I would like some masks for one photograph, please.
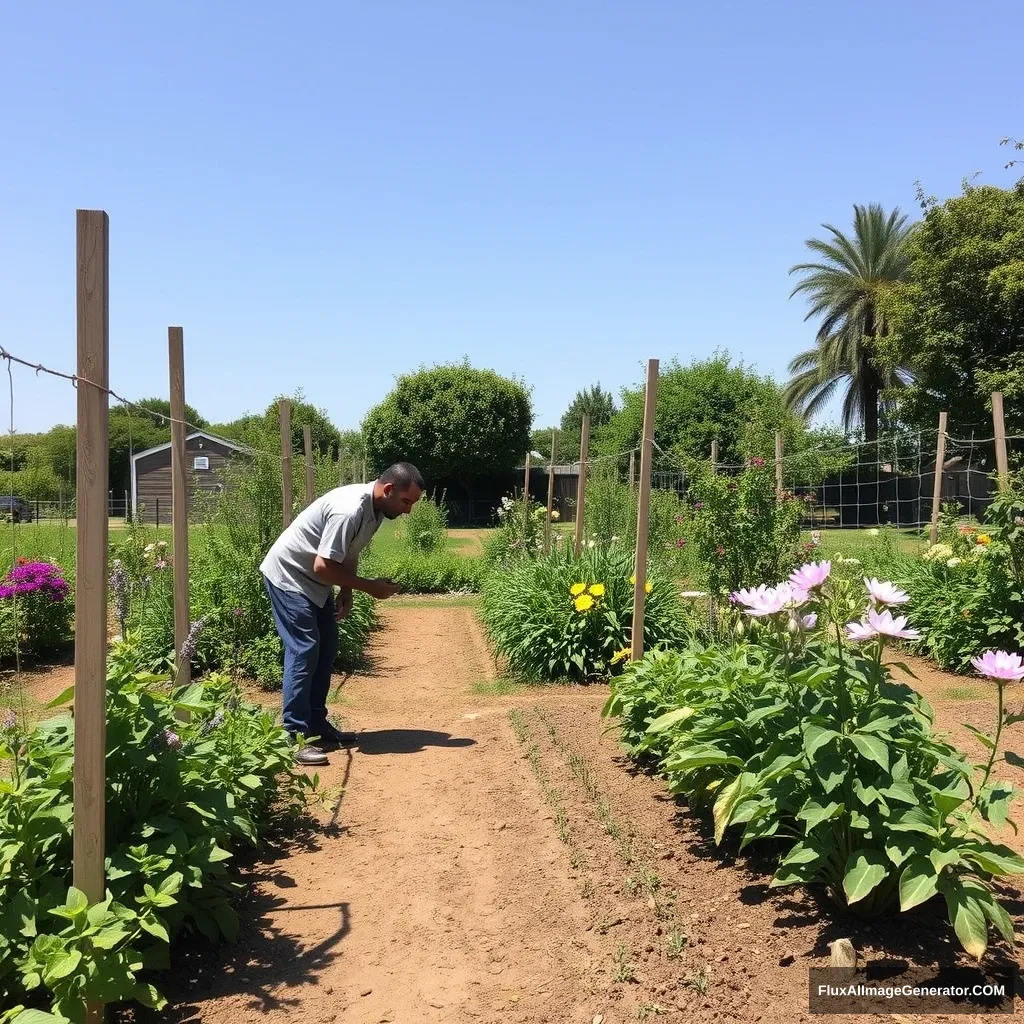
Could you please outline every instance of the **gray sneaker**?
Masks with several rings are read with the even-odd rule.
[[[313,745],[308,745],[297,750],[294,756],[297,764],[305,766],[321,766],[329,764],[329,760],[325,752],[318,747]]]

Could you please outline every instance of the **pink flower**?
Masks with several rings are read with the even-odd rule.
[[[756,588],[747,588],[733,593],[730,598],[733,603],[739,603],[749,607],[757,606],[762,601],[769,588],[765,585],[761,585]]]
[[[908,620],[906,616],[893,617],[891,612],[887,610],[880,612],[872,607],[867,610],[866,620],[858,623],[848,623],[847,629],[850,639],[856,641],[868,640],[877,636],[887,636],[909,640],[915,640],[919,638],[919,631],[907,627]]]
[[[972,658],[972,664],[981,674],[995,679],[1013,681],[1019,681],[1024,678],[1024,661],[1020,654],[1014,654],[1004,651],[988,651],[983,656]]]
[[[755,617],[767,617],[798,606],[806,602],[807,598],[806,592],[787,583],[782,583],[773,588],[760,588],[752,594],[753,600],[742,600],[747,606],[747,613]]]
[[[864,582],[873,603],[877,605],[897,605],[907,603],[910,599],[909,595],[890,582],[881,582],[874,578],[864,578]]]
[[[822,585],[830,575],[831,567],[831,561],[823,561],[819,562],[809,562],[794,571],[790,577],[790,583],[795,587],[803,591],[810,591]]]
[[[806,630],[815,628],[817,621],[817,613],[810,613],[810,614],[803,616],[800,620],[801,627]]]

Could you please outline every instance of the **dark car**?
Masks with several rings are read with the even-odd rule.
[[[20,498],[8,496],[0,496],[0,520],[15,522],[31,522],[34,517],[32,507]]]

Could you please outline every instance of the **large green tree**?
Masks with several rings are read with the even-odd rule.
[[[897,284],[907,279],[910,261],[908,241],[913,229],[898,209],[887,214],[879,204],[855,205],[852,237],[830,224],[823,224],[829,237],[807,239],[806,246],[819,257],[820,261],[796,264],[789,272],[804,275],[790,295],[805,294],[811,303],[806,319],[820,319],[814,347],[799,354],[790,362],[791,379],[786,390],[788,404],[808,415],[816,413],[843,388],[842,419],[848,430],[862,423],[866,440],[871,441],[878,437],[880,396],[907,381],[907,376],[901,363],[883,362],[879,357],[879,343],[890,331],[885,310],[886,297]]]
[[[784,430],[789,451],[798,435],[803,432],[802,418],[787,409],[780,386],[769,377],[761,376],[740,363],[734,364],[726,353],[682,365],[676,359],[660,367],[656,407],[655,443],[677,461],[709,459],[712,443],[717,440],[720,464],[740,464],[750,456],[773,457],[775,430]],[[600,429],[593,447],[596,454],[609,455],[639,446],[642,433],[644,394],[643,385],[621,391],[622,408],[605,427]]]
[[[581,432],[584,414],[589,414],[591,434],[596,434],[597,430],[612,420],[617,410],[612,393],[603,389],[599,382],[588,388],[578,391],[561,419],[558,442],[558,457],[563,460],[579,459]]]
[[[400,460],[413,462],[429,480],[453,480],[470,489],[474,478],[510,470],[522,462],[529,447],[532,412],[530,393],[521,382],[464,363],[438,366],[399,376],[392,392],[367,414],[362,425],[368,459],[374,472]]]
[[[990,394],[1002,390],[1010,432],[1024,430],[1024,180],[1011,189],[965,184],[962,193],[941,203],[924,199],[925,215],[909,246],[911,280],[890,295],[886,311],[892,329],[882,351],[891,366],[909,365],[915,382],[901,393],[901,417],[921,427],[933,427],[940,408],[949,411],[951,427],[981,426],[990,420]]]

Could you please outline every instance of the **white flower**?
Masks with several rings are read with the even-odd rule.
[[[872,528],[867,531],[869,536],[879,536],[881,531],[877,528]]]
[[[962,561],[959,557],[954,557],[947,560],[946,565],[951,568],[954,568],[960,565]]]

